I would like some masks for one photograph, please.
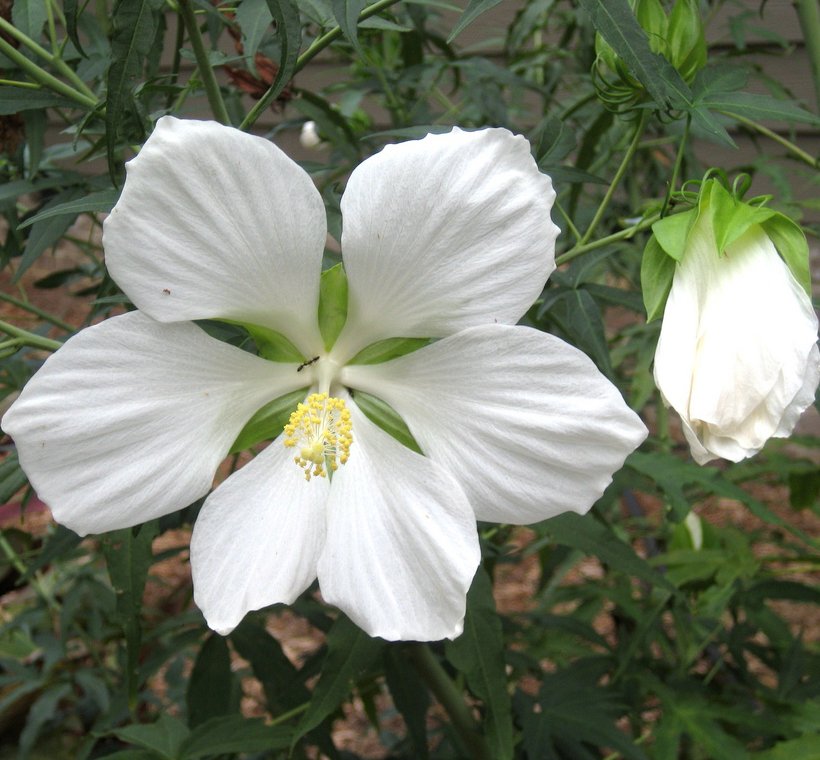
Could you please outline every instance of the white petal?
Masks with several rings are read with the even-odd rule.
[[[3,429],[14,438],[22,466],[41,499],[51,507],[56,520],[82,535],[135,525],[186,506],[209,490],[215,471],[248,418],[267,401],[297,388],[304,382],[290,365],[275,365],[211,338],[192,323],[160,324],[135,311],[82,330],[46,361],[2,419]]]
[[[224,635],[230,632],[248,612],[276,603],[291,603],[316,579],[318,558],[324,544],[328,488],[328,481],[319,477],[306,482],[303,471],[293,462],[293,450],[285,447],[281,437],[275,440],[259,455],[231,476],[208,497],[196,521],[191,541],[191,559],[195,600],[211,628]]]
[[[341,382],[365,391],[386,400],[403,418],[425,453],[458,478],[479,519],[519,524],[535,522],[570,510],[583,513],[598,499],[624,461],[646,436],[646,428],[613,386],[583,353],[552,336],[527,327],[489,325],[466,330],[398,359],[375,365],[351,366],[345,369]]]
[[[550,178],[539,172],[524,138],[499,128],[467,133],[456,128],[449,133],[388,146],[359,166],[351,176],[342,199],[343,228],[342,249],[350,290],[348,325],[339,342],[360,347],[385,337],[441,337],[478,323],[516,323],[535,300],[554,268],[554,242],[559,231],[549,217],[555,195]]]
[[[127,164],[128,172],[122,195],[103,226],[106,263],[114,279],[140,309],[161,322],[210,318],[228,318],[266,326],[285,333],[307,356],[321,347],[317,326],[319,277],[326,234],[325,207],[309,176],[271,142],[213,122],[181,121],[166,115],[159,122],[137,157]]]
[[[757,453],[771,436],[788,436],[802,411],[812,402],[820,374],[816,344],[818,322],[810,301],[779,257],[770,239],[760,227],[754,226],[727,249],[725,256],[719,257],[712,241],[710,222],[706,219],[677,269],[667,304],[655,359],[655,379],[664,396],[684,420],[684,426],[695,460],[702,464],[718,456],[736,461]]]
[[[354,441],[348,462],[334,474],[329,502],[327,544],[318,564],[320,587],[324,599],[340,608],[369,635],[391,640],[434,640],[457,637],[462,631],[467,592],[480,559],[476,523],[466,497],[452,476],[427,459],[406,448],[375,426],[351,403]]]

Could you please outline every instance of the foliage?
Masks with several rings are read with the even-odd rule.
[[[7,230],[0,254],[10,292],[0,296],[23,329],[0,321],[0,399],[13,397],[45,357],[77,329],[125,304],[101,261],[100,219],[116,202],[127,161],[163,114],[215,118],[292,144],[305,120],[314,121],[323,144],[305,162],[326,199],[331,232],[338,240],[340,187],[353,167],[386,143],[448,128],[500,125],[529,137],[538,164],[556,183],[560,268],[526,318],[530,325],[555,333],[585,351],[653,428],[647,444],[632,456],[588,517],[567,514],[524,530],[482,525],[483,566],[473,583],[463,637],[445,644],[391,644],[370,638],[308,591],[289,609],[254,612],[226,639],[210,632],[190,599],[190,581],[170,583],[161,567],[186,565],[184,543],[163,542],[191,525],[200,504],[143,527],[84,541],[59,525],[39,534],[8,524],[0,538],[0,581],[4,595],[0,640],[0,756],[140,759],[365,757],[334,745],[334,720],[356,713],[394,758],[655,758],[807,758],[820,755],[820,654],[816,630],[799,628],[788,612],[817,605],[815,527],[820,489],[817,437],[770,444],[758,458],[740,465],[699,467],[690,461],[652,382],[650,368],[660,322],[647,321],[641,294],[641,262],[652,225],[688,199],[684,182],[705,176],[699,158],[709,143],[727,175],[746,172],[755,183],[769,179],[784,236],[794,234],[791,215],[816,239],[817,200],[795,190],[797,180],[817,188],[817,161],[795,142],[796,127],[817,130],[820,119],[756,64],[760,55],[789,46],[769,29],[763,46],[753,40],[756,8],[714,0],[641,3],[636,15],[626,0],[526,0],[511,9],[497,0],[471,0],[460,8],[445,0],[240,0],[208,3],[204,0],[17,0],[0,23],[0,210]],[[0,504],[36,505],[7,438],[0,467]],[[649,246],[643,275],[650,317],[661,316],[671,258]],[[234,446],[239,452],[284,424],[293,398],[261,410]],[[262,355],[288,353],[276,334],[247,335],[234,325],[205,326],[232,342],[254,341]],[[275,625],[283,620],[311,629],[315,647],[296,657]],[[492,592],[525,576],[526,600],[497,612]],[[420,342],[366,348],[361,362],[381,361],[419,347]],[[702,44],[700,22],[723,15],[732,35]],[[478,44],[472,33],[489,12],[509,25]],[[76,248],[68,268],[40,266],[56,246]],[[343,305],[321,317],[325,340],[334,338],[344,320]],[[65,320],[38,305],[55,293],[70,314]],[[752,134],[757,153],[740,160],[731,147]],[[400,418],[383,423],[415,447]],[[326,283],[341,276],[329,250]],[[818,29],[806,28],[810,50],[817,50]]]

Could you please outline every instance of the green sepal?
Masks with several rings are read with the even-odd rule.
[[[690,209],[692,210],[668,216],[656,222],[652,226],[653,235],[661,249],[670,257],[676,261],[680,261],[686,249],[686,245],[689,233],[698,216],[698,209]]]
[[[265,440],[272,440],[280,435],[291,414],[299,403],[305,399],[307,392],[307,387],[290,393],[273,400],[258,410],[243,427],[230,449],[229,454],[237,453]]]
[[[356,389],[352,394],[356,404],[371,421],[402,444],[417,453],[422,454],[421,449],[404,421],[392,407],[381,399]]]
[[[284,335],[269,328],[255,325],[236,322],[233,324],[239,324],[246,329],[256,344],[259,355],[270,361],[289,363],[301,363],[306,359],[291,341]]]
[[[667,254],[658,242],[655,236],[651,236],[648,241],[643,252],[641,267],[641,285],[644,302],[647,314],[647,321],[650,322],[662,316],[669,293],[671,289],[676,267],[676,261]]]
[[[348,362],[349,365],[357,364],[361,365],[381,363],[413,352],[429,344],[432,339],[424,338],[391,338],[376,342],[363,349]]]
[[[771,216],[760,225],[772,241],[800,286],[804,289],[810,298],[812,294],[809,260],[809,248],[804,232],[798,224],[788,217],[778,212],[774,212]]]
[[[348,301],[348,284],[346,274],[341,263],[322,272],[320,286],[320,297],[318,313],[319,328],[326,350],[330,351],[339,335],[347,319]]]
[[[749,205],[737,199],[716,180],[711,180],[704,184],[699,202],[700,214],[711,214],[715,246],[720,256],[724,255],[727,247],[737,240],[755,224],[762,224],[777,212],[764,207]]]

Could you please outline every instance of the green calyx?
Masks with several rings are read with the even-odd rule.
[[[759,225],[770,239],[799,284],[810,296],[811,288],[807,240],[799,225],[783,214],[762,205],[763,199],[743,202],[744,182],[730,192],[719,178],[708,176],[701,184],[696,206],[686,211],[663,218],[651,226],[653,233],[644,250],[641,272],[641,281],[648,322],[662,316],[675,272],[675,262],[680,262],[689,248],[691,235],[710,235],[711,243],[720,256],[724,256],[727,248],[755,225]]]
[[[691,84],[699,70],[707,64],[707,49],[702,19],[697,0],[676,0],[668,17],[661,0],[633,0],[632,4],[636,19],[646,34],[651,51],[662,56],[677,70],[686,83]],[[646,95],[645,88],[601,35],[596,35],[595,47],[597,57],[594,69],[599,94],[604,103],[616,111],[640,102]]]

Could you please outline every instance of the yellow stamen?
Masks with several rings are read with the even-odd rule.
[[[288,423],[284,428],[284,446],[289,447],[297,447],[298,454],[294,459],[295,463],[305,471],[305,479],[309,481],[313,476],[326,477],[328,470],[332,473],[337,470],[339,464],[344,464],[348,461],[350,447],[353,441],[351,432],[352,428],[350,413],[343,399],[329,396],[325,393],[314,393],[309,396],[304,403],[300,403],[291,415]]]

